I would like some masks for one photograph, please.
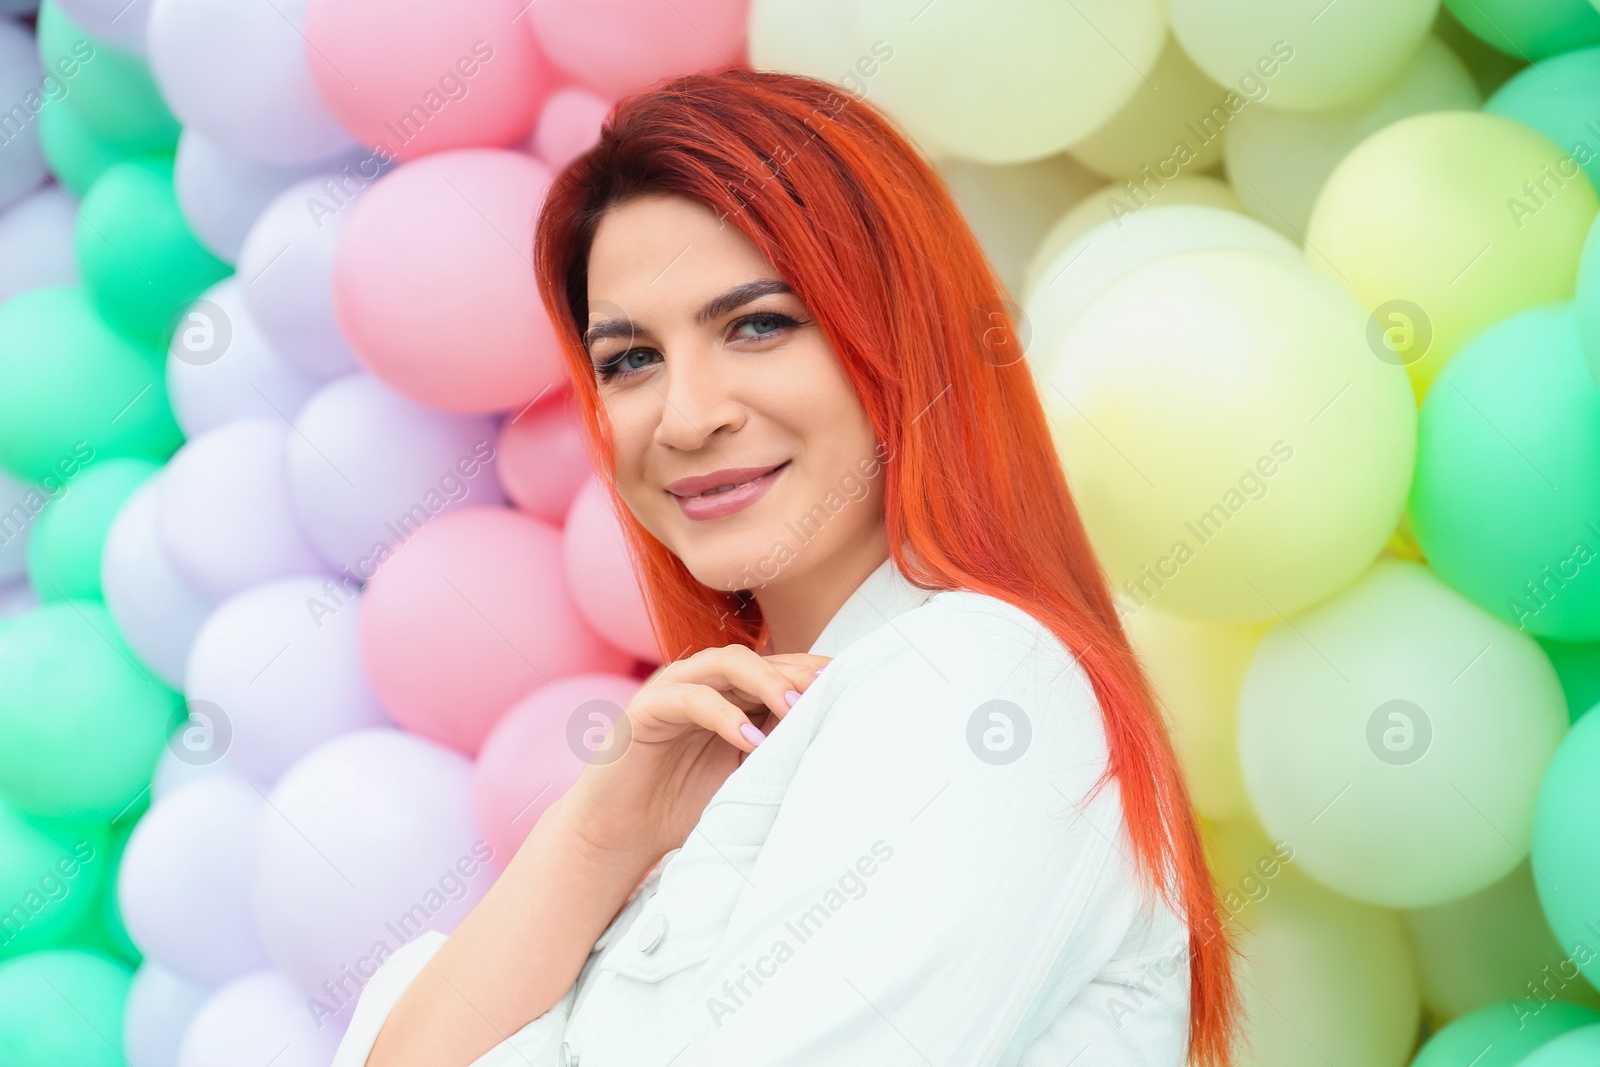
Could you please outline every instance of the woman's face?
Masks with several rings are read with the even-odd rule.
[[[881,461],[869,419],[823,331],[776,271],[740,231],[697,202],[674,196],[654,196],[615,206],[602,218],[593,240],[588,269],[589,322],[585,340],[614,437],[617,489],[643,526],[677,556],[700,582],[714,589],[758,589],[814,573],[842,546],[854,544],[882,525]]]

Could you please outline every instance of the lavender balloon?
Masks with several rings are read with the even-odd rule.
[[[37,113],[47,102],[40,91],[42,72],[33,32],[15,23],[0,18],[0,99],[6,120],[5,138],[0,143],[0,208],[13,203],[44,179],[47,173],[39,139]]]
[[[176,1061],[177,1067],[238,1067],[243,1064],[277,1067],[324,1067],[331,1062],[343,1031],[329,1027],[318,1028],[307,1013],[304,996],[276,971],[268,969],[243,976],[217,990],[200,1009],[185,1035]]]
[[[144,38],[151,0],[58,0],[58,4],[74,23],[97,40],[120,50],[138,55],[145,54]]]
[[[286,188],[327,167],[321,162],[282,164],[263,162],[227,149],[192,126],[181,132],[176,151],[174,174],[175,189],[182,214],[199,241],[214,254],[231,264],[236,263],[246,236],[256,219],[274,198]]]
[[[0,587],[25,576],[27,543],[33,526],[31,521],[18,521],[16,517],[19,513],[31,517],[33,509],[27,506],[26,499],[32,492],[44,496],[33,484],[17,479],[0,468]]]
[[[183,1036],[191,1021],[212,992],[208,986],[192,982],[147,958],[134,974],[125,1009],[122,1040],[124,1054],[130,1067],[169,1067],[176,1062]]]
[[[74,202],[66,192],[53,185],[44,185],[24,195],[0,214],[0,303],[33,288],[78,284],[79,280],[74,251],[74,235],[77,217]]]

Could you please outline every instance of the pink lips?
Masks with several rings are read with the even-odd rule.
[[[753,504],[763,496],[787,466],[787,461],[774,467],[731,468],[675,481],[665,488],[676,497],[686,517],[696,520],[709,520],[738,512]],[[718,487],[727,485],[735,487],[716,491]]]

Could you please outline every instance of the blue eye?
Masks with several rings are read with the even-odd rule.
[[[629,376],[648,367],[652,361],[660,358],[659,353],[652,349],[644,348],[634,348],[626,350],[595,365],[595,372],[602,382]],[[801,324],[788,315],[776,312],[759,312],[744,316],[732,325],[734,332],[745,326],[760,323],[770,327],[745,338],[745,340],[764,340],[778,335],[789,329],[797,327]]]

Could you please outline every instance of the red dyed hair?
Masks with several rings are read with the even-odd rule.
[[[1189,924],[1190,999],[1189,1062],[1200,1067],[1228,1067],[1240,1009],[1232,966],[1233,934],[1221,913],[1180,766],[1150,687],[1128,642],[1070,494],[1033,381],[1008,315],[1005,290],[939,176],[883,111],[827,82],[784,73],[737,70],[671,78],[616,104],[597,144],[557,175],[537,222],[534,262],[542,299],[561,336],[591,453],[612,497],[647,592],[659,645],[677,655],[736,642],[762,648],[766,630],[753,596],[707,588],[634,518],[615,491],[611,436],[581,332],[587,327],[587,256],[598,222],[610,207],[638,196],[668,194],[697,201],[740,229],[778,271],[823,328],[892,461],[884,466],[885,527],[895,563],[912,583],[928,589],[969,589],[1008,601],[1048,626],[1084,666],[1099,699],[1111,758],[1095,789],[1116,778],[1140,873]]]

